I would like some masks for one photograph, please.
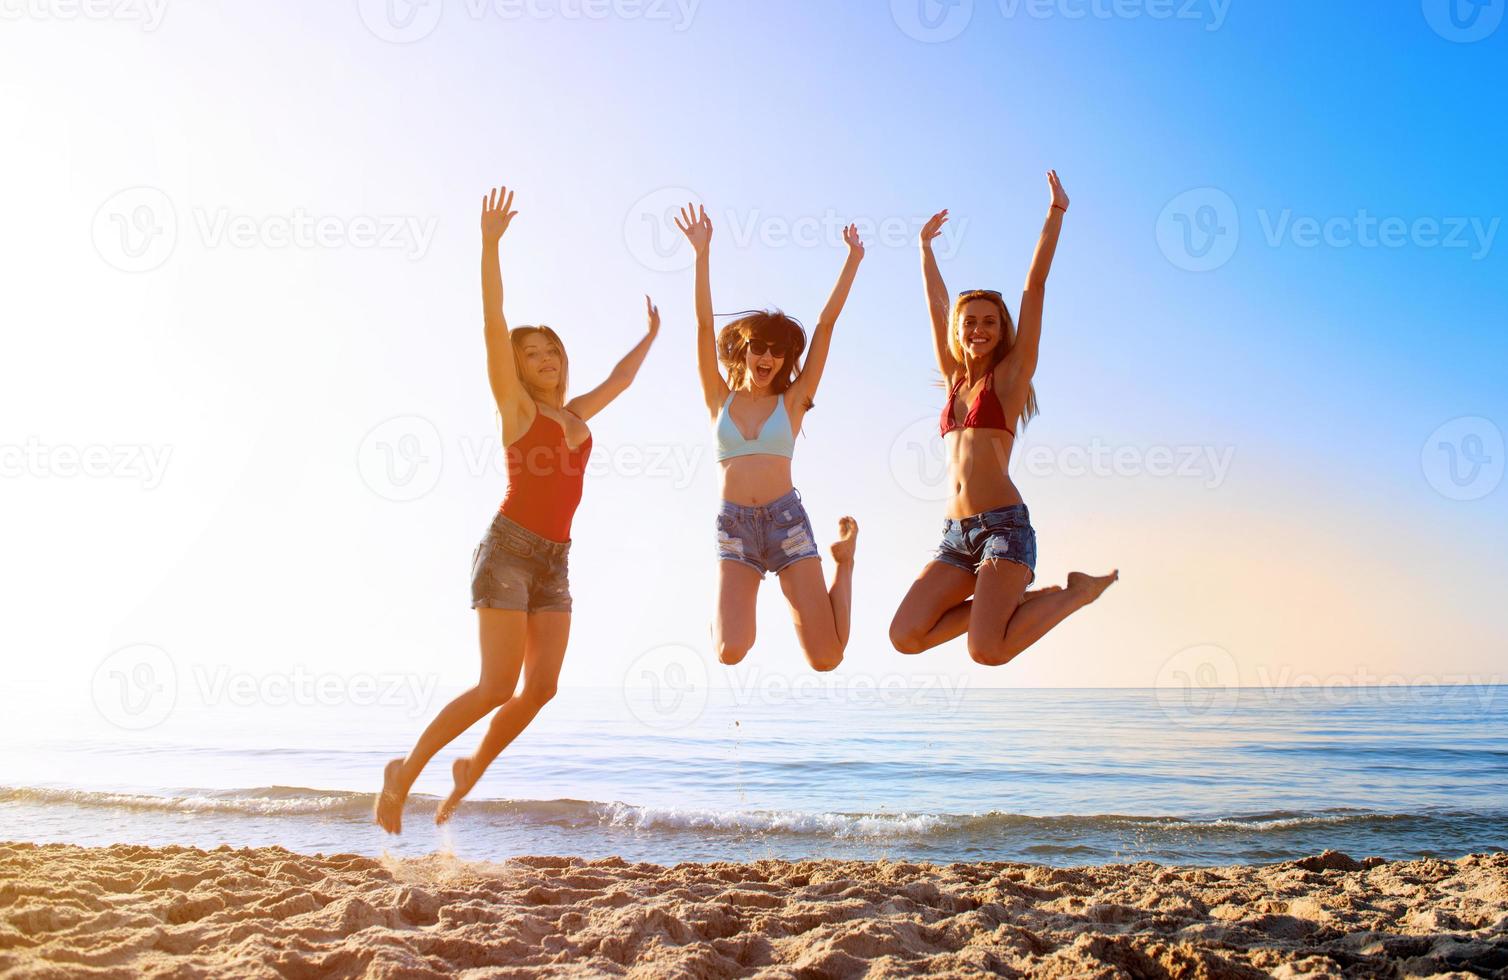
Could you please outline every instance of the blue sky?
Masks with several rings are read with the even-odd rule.
[[[501,473],[472,462],[492,434],[478,314],[476,202],[490,183],[517,187],[520,216],[503,247],[510,320],[552,323],[567,340],[578,384],[602,376],[639,335],[644,292],[660,302],[666,326],[635,387],[594,425],[601,464],[577,518],[573,584],[579,606],[565,683],[613,683],[627,660],[665,643],[706,647],[716,480],[693,371],[690,269],[643,246],[669,195],[691,190],[714,214],[714,297],[719,311],[776,305],[811,322],[843,261],[836,220],[909,230],[871,244],[796,458],[796,480],[820,529],[851,511],[863,525],[849,672],[965,675],[973,685],[1153,685],[1189,646],[1218,645],[1245,684],[1297,670],[1320,678],[1489,672],[1501,665],[1508,489],[1498,486],[1507,416],[1505,130],[1490,108],[1508,76],[1508,28],[1464,44],[1430,25],[1437,3],[995,3],[925,9],[969,22],[950,40],[920,41],[907,3],[729,2],[603,6],[604,19],[576,17],[580,2],[484,5],[446,0],[430,33],[397,44],[381,4],[165,4],[152,30],[127,15],[65,19],[62,4],[30,4],[0,32],[0,120],[16,138],[0,165],[8,235],[7,346],[0,382],[5,445],[40,444],[45,462],[6,472],[4,591],[18,602],[7,631],[39,680],[86,678],[113,648],[151,642],[185,663],[351,671],[431,668],[460,684],[476,664],[466,561],[504,491]],[[938,404],[911,232],[934,209],[952,209],[948,285],[1019,289],[1045,207],[1045,169],[1058,168],[1073,202],[1050,289],[1038,387],[1043,413],[1022,439],[1040,465],[1017,476],[1039,529],[1043,581],[1119,565],[1125,581],[1005,671],[973,667],[958,645],[903,661],[884,641],[893,608],[933,547],[943,508],[924,465]],[[95,478],[57,476],[59,446],[165,451],[167,464],[151,487],[118,468]],[[802,671],[783,601],[772,581],[763,594],[755,669]],[[172,247],[135,272],[111,242],[144,201],[177,230]],[[1461,451],[1500,440],[1474,484],[1450,485],[1436,430],[1463,417],[1446,435]],[[406,437],[426,447],[417,499],[372,474]],[[1222,228],[1211,270],[1168,244],[1212,215]],[[277,235],[303,213],[329,222],[329,243],[285,244]],[[1402,247],[1360,245],[1365,216],[1404,227]],[[1183,476],[1146,473],[1156,447],[1192,462]],[[1081,475],[1076,461],[1124,449],[1129,465]],[[1331,223],[1331,244],[1303,247],[1304,222]],[[362,244],[362,221],[384,230],[398,247]]]

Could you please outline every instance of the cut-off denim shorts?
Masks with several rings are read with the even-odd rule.
[[[956,520],[950,519],[944,522],[942,543],[934,555],[934,560],[949,564],[976,575],[983,562],[996,559],[1010,561],[1027,567],[1033,573],[1028,584],[1035,579],[1036,535],[1031,525],[1027,508],[1024,504],[1014,504]]]
[[[778,573],[796,561],[820,556],[810,522],[796,490],[792,491],[766,505],[750,507],[722,501],[717,517],[717,556],[719,560],[737,561],[755,569],[762,577],[769,572]]]
[[[472,607],[531,612],[571,612],[572,604],[568,583],[568,554],[571,542],[557,542],[543,537],[498,513],[473,555],[472,574]]]

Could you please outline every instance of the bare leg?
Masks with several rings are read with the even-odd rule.
[[[454,786],[450,795],[438,808],[435,818],[437,825],[448,821],[461,801],[470,791],[495,759],[528,725],[554,696],[570,630],[570,612],[541,612],[529,614],[523,671],[524,682],[522,691],[499,708],[494,715],[485,735],[472,757],[455,760],[452,769]]]
[[[975,577],[973,573],[944,562],[932,561],[926,565],[911,587],[894,616],[890,629],[890,640],[897,651],[908,654],[920,653],[963,634],[967,628],[969,613],[968,597],[975,591]]]
[[[756,628],[756,601],[762,575],[752,567],[737,561],[719,560],[719,596],[716,617],[712,627],[714,647],[722,664],[732,666],[742,661],[754,644]]]
[[[1091,603],[1118,578],[1118,572],[1096,577],[1076,572],[1069,575],[1067,588],[1023,604],[1017,599],[1030,573],[1025,567],[1004,561],[990,561],[980,569],[978,590],[969,629],[970,656],[979,663],[996,666],[1007,663],[1076,611]],[[988,602],[998,596],[998,603]]]
[[[482,668],[478,684],[459,695],[445,706],[423,732],[413,750],[405,757],[389,761],[384,770],[384,784],[374,806],[374,820],[389,833],[400,833],[404,802],[415,780],[434,755],[489,712],[506,702],[513,694],[524,661],[526,614],[522,612],[479,608],[478,615]]]
[[[831,671],[841,663],[848,638],[851,615],[853,560],[858,524],[846,516],[840,523],[840,536],[831,549],[837,566],[830,590],[824,580],[821,561],[815,557],[797,561],[785,567],[779,574],[782,590],[789,602],[799,641],[810,665],[817,671]]]

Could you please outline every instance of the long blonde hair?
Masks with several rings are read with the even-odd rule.
[[[950,314],[948,332],[948,349],[958,367],[957,375],[947,379],[949,390],[958,383],[960,377],[967,378],[966,354],[961,338],[960,323],[963,309],[969,302],[981,300],[993,303],[998,307],[1002,324],[1002,336],[992,352],[986,370],[991,371],[1004,359],[1016,342],[1016,327],[1002,296],[997,290],[976,290],[963,291],[957,295]],[[1023,428],[1030,419],[1038,414],[1038,406],[1034,386],[1029,381],[1027,397],[1020,416]]]
[[[509,338],[512,344],[515,361],[515,368],[520,381],[533,399],[560,408],[564,406],[569,374],[569,362],[565,346],[558,335],[552,328],[542,325],[524,325],[509,330]],[[560,353],[561,367],[559,382],[553,392],[542,392],[530,386],[523,376],[521,365],[524,354],[523,345],[531,336],[541,335],[556,346]]]

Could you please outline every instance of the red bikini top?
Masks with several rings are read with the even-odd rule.
[[[536,416],[525,434],[506,448],[508,479],[507,491],[500,509],[505,516],[546,539],[559,542],[569,541],[572,519],[581,499],[586,464],[592,448],[591,436],[575,450],[568,446],[564,426],[536,408]]]
[[[943,436],[956,429],[982,428],[1003,430],[1014,436],[1013,428],[1007,422],[1003,408],[994,390],[993,380],[982,389],[969,409],[961,425],[954,420],[954,401],[965,380],[961,379],[952,386],[940,419],[940,431]]]

